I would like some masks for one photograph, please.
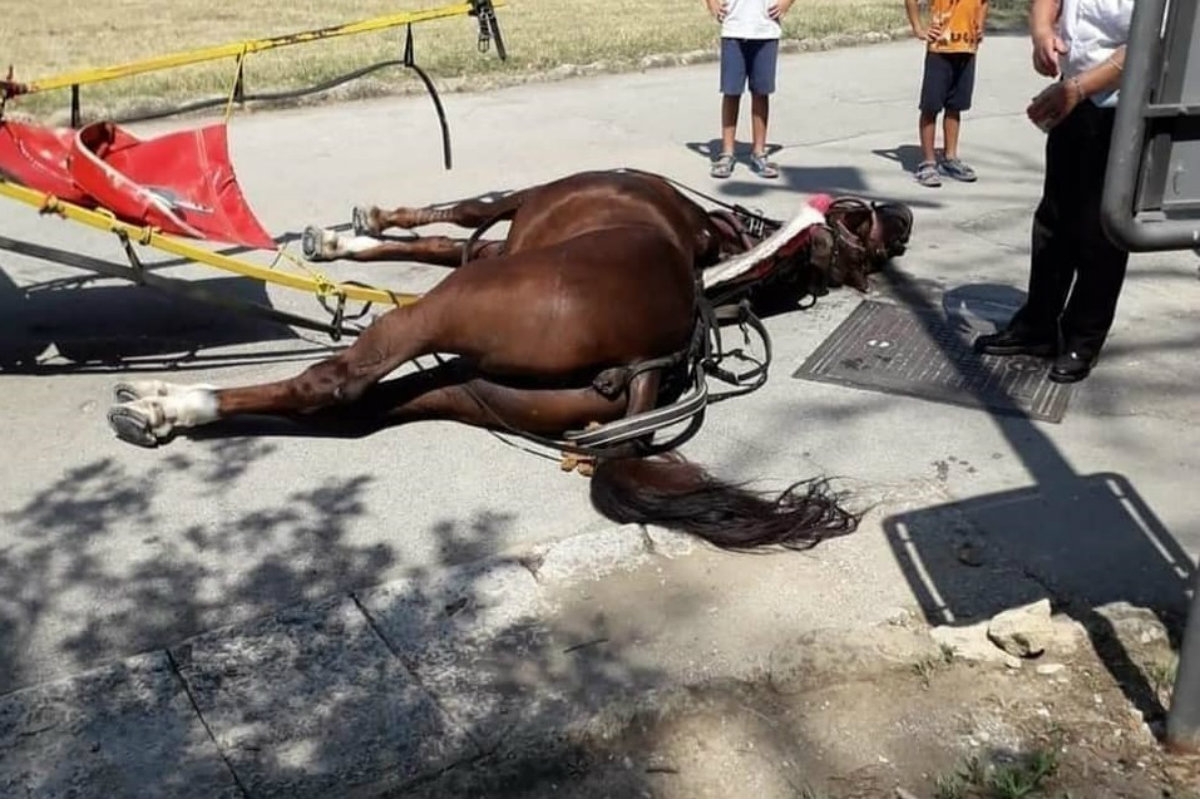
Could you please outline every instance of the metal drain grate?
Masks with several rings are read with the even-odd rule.
[[[1051,422],[1060,423],[1067,409],[1071,386],[1048,381],[1049,360],[1023,356],[1003,357],[973,353],[966,335],[955,330],[937,312],[912,310],[887,303],[864,300],[794,373],[792,377],[977,408]]]

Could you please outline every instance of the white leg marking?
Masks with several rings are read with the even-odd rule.
[[[113,390],[119,402],[126,402],[144,398],[173,396],[197,389],[204,389],[215,390],[216,387],[208,384],[192,385],[178,384],[157,380],[135,380],[119,382]]]
[[[169,436],[175,427],[193,427],[205,424],[216,420],[218,407],[215,391],[208,389],[190,388],[186,391],[169,395],[146,397],[123,403],[119,406],[146,420],[146,425],[156,439],[161,440]]]
[[[218,418],[218,404],[215,391],[209,388],[193,388],[185,392],[165,397],[160,399],[164,413],[168,421],[180,427],[193,427],[213,422]]]
[[[378,247],[382,242],[372,237],[359,235],[361,236],[341,237],[336,238],[335,246],[338,250],[340,254],[357,254]]]

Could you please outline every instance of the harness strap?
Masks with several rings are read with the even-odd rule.
[[[765,383],[773,354],[770,335],[761,321],[750,309],[750,303],[745,299],[737,304],[718,307],[714,311],[715,318],[719,321],[735,321],[742,330],[745,343],[749,345],[749,330],[754,330],[763,344],[764,354],[761,361],[750,356],[741,348],[718,353],[717,357],[705,365],[706,371],[726,383],[740,388],[741,390],[724,394],[711,400],[715,401],[753,391]],[[744,372],[736,374],[720,367],[720,363],[727,357],[733,357],[755,364],[752,368]],[[750,385],[746,385],[746,380],[754,380]]]
[[[610,399],[624,391],[635,377],[644,372],[658,369],[665,370],[685,362],[692,353],[694,344],[667,356],[637,362],[629,366],[609,368],[601,371],[592,382],[592,387],[603,396]]]
[[[499,212],[482,225],[473,230],[465,242],[460,262],[460,266],[465,265],[470,261],[472,251],[482,234],[503,220],[505,212]]]
[[[616,446],[647,437],[660,430],[690,419],[688,427],[668,440],[660,443],[644,443],[639,454],[648,455],[678,448],[698,432],[708,403],[755,390],[765,382],[771,357],[770,337],[762,323],[750,310],[748,303],[715,308],[699,295],[696,324],[691,345],[686,351],[642,362],[633,366],[605,371],[615,378],[628,377],[621,385],[626,388],[634,375],[652,369],[664,369],[690,362],[692,369],[690,377],[692,390],[675,403],[629,416],[589,430],[567,431],[562,440],[541,436],[516,428],[506,421],[467,385],[462,386],[482,409],[505,431],[546,447],[588,457],[610,456]],[[763,341],[766,352],[762,361],[751,358],[740,349],[723,352],[718,326],[720,321],[736,320],[743,330],[753,329]],[[737,375],[720,367],[721,360],[730,356],[754,362],[756,367]],[[708,391],[706,377],[711,376],[742,389],[712,398]],[[750,386],[743,385],[747,379],[755,379]],[[440,355],[434,354],[439,363],[445,363]]]
[[[645,176],[662,180],[678,190],[685,191],[732,212],[742,221],[750,221],[751,234],[760,231],[764,235],[771,233],[782,227],[783,222],[771,218],[760,212],[750,210],[738,204],[733,204],[726,202],[686,185],[666,176],[631,167],[622,167],[612,171],[640,174]]]

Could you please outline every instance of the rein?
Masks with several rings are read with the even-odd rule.
[[[675,188],[692,194],[729,211],[737,218],[746,233],[760,239],[781,228],[784,222],[766,216],[762,212],[750,210],[739,204],[728,203],[666,176],[630,167],[623,167],[613,171],[633,173],[662,180]]]

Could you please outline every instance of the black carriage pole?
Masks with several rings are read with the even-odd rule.
[[[1200,606],[1200,591],[1191,603],[1180,649],[1176,673],[1166,727],[1166,742],[1169,750],[1180,753],[1195,754],[1200,751]]]
[[[72,84],[71,89],[70,124],[71,128],[79,128],[81,124],[81,88],[79,84]]]
[[[449,126],[442,103],[435,87],[428,75],[415,63],[412,27],[411,22],[406,28],[406,39],[403,57],[403,65],[407,68],[412,69],[422,80],[433,101],[440,123],[443,146],[444,164],[447,170],[452,169],[452,159]]]
[[[1102,222],[1110,239],[1130,252],[1189,251],[1200,239],[1200,224],[1194,211],[1200,201],[1187,177],[1200,167],[1200,158],[1194,146],[1196,124],[1200,117],[1200,103],[1196,99],[1200,83],[1200,64],[1195,57],[1200,35],[1200,14],[1195,3],[1170,3],[1166,0],[1143,0],[1133,10],[1102,200]],[[1192,595],[1182,640],[1166,723],[1165,742],[1169,751],[1200,754],[1200,594],[1193,576]]]
[[[485,52],[490,38],[495,40],[498,56],[502,62],[508,58],[492,0],[472,0],[472,5],[474,9],[471,13],[479,18],[479,52]]]

